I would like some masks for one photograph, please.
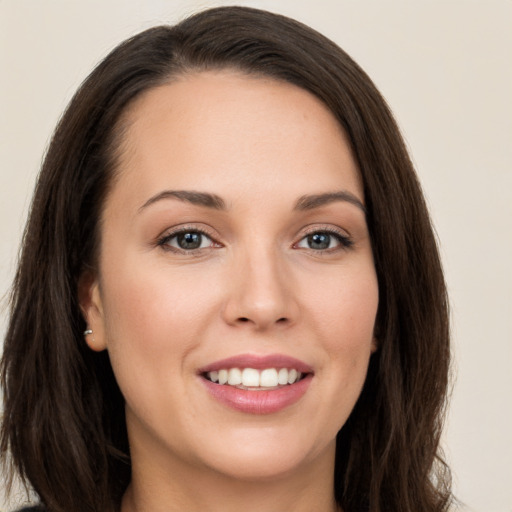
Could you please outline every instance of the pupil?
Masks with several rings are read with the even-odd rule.
[[[330,244],[330,235],[326,233],[316,233],[308,236],[308,244],[310,248],[315,249],[327,249]]]
[[[201,233],[188,232],[190,233],[185,233],[178,235],[177,240],[179,247],[183,249],[196,249],[200,247],[201,243]]]

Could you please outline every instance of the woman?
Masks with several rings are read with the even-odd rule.
[[[47,511],[239,510],[352,511],[443,511],[450,505],[449,474],[438,451],[448,374],[449,354],[446,293],[436,243],[418,182],[393,117],[368,77],[342,50],[318,33],[286,17],[248,8],[230,7],[207,10],[173,27],[156,27],[121,44],[95,69],[72,100],[54,135],[37,185],[12,298],[12,310],[2,365],[5,407],[1,436],[2,457],[34,488]]]

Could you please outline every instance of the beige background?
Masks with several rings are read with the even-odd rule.
[[[472,512],[512,512],[512,149],[512,1],[508,0],[400,0],[262,0],[237,3],[273,10],[300,19],[334,39],[366,69],[390,103],[403,130],[419,172],[440,237],[452,305],[456,381],[445,438],[446,454],[453,468],[456,494]],[[17,249],[38,167],[52,129],[75,89],[97,61],[122,39],[148,26],[174,21],[205,6],[229,3],[171,0],[0,0],[0,294],[6,293],[14,271]],[[5,331],[5,309],[0,315],[0,335]],[[9,508],[0,497],[0,511]]]

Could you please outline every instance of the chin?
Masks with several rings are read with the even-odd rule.
[[[300,457],[282,456],[275,456],[270,457],[261,455],[250,458],[244,457],[236,457],[231,459],[216,463],[214,469],[219,473],[236,480],[258,482],[267,482],[270,480],[278,480],[300,470],[304,462]]]
[[[238,442],[230,442],[223,446],[216,447],[210,444],[208,452],[203,454],[210,460],[209,466],[217,472],[238,480],[249,481],[265,481],[278,479],[310,468],[313,461],[328,460],[334,460],[335,440],[322,447],[314,446],[308,446],[307,441],[299,437],[291,438],[288,431],[288,436],[267,436],[264,440],[261,431],[255,438],[249,439],[246,433]]]

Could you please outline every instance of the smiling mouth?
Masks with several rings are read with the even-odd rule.
[[[299,371],[294,368],[267,368],[259,370],[252,368],[229,368],[202,373],[203,377],[211,382],[219,385],[235,387],[239,389],[254,391],[268,391],[280,388],[297,383],[308,375]]]

